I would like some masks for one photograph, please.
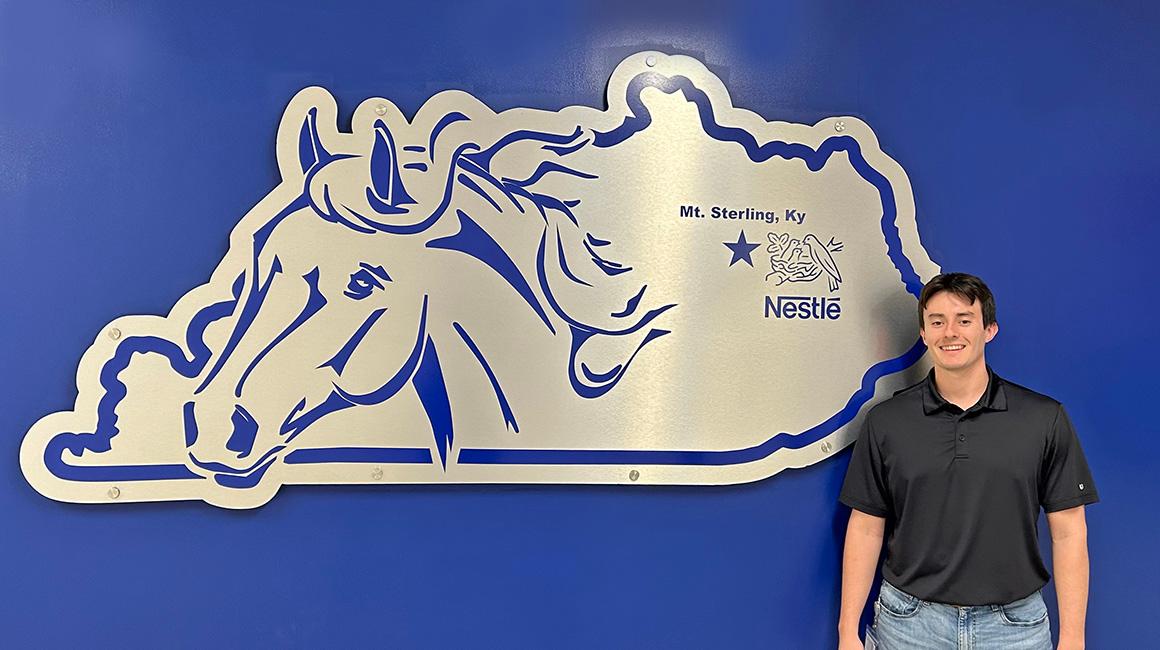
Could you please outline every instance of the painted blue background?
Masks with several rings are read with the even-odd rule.
[[[1160,145],[1155,113],[1160,101],[1160,11],[1144,2],[973,3],[970,7],[844,2],[712,3],[712,9],[614,2],[547,8],[535,3],[344,3],[326,10],[299,0],[247,7],[238,3],[0,2],[0,347],[4,373],[0,385],[0,644],[7,646],[568,647],[834,647],[844,512],[835,501],[849,454],[753,485],[719,488],[502,487],[288,488],[258,511],[231,512],[196,503],[93,507],[58,504],[39,496],[23,481],[16,456],[22,435],[37,418],[72,406],[76,361],[106,322],[121,314],[164,314],[186,290],[208,279],[238,218],[277,183],[273,134],[284,105],[301,86],[322,84],[338,97],[343,120],[367,96],[389,97],[409,114],[438,89],[463,88],[496,108],[601,105],[606,77],[624,55],[649,47],[700,56],[727,82],[736,104],[773,119],[811,123],[827,115],[854,114],[870,123],[913,181],[923,244],[943,268],[983,274],[998,295],[1001,331],[988,356],[1000,373],[1064,401],[1079,430],[1104,501],[1088,510],[1093,571],[1088,631],[1090,648],[1138,647],[1158,642],[1149,612],[1160,610],[1156,500],[1160,433],[1151,412],[1157,387],[1155,252]]]

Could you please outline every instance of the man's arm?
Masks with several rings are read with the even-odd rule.
[[[853,509],[850,516],[844,545],[840,616],[838,628],[840,650],[862,648],[858,635],[858,626],[871,586],[880,555],[884,535],[885,519]]]
[[[1086,520],[1083,505],[1061,511],[1046,513],[1052,539],[1054,575],[1059,613],[1059,650],[1073,650],[1085,648],[1085,627],[1089,580],[1089,567]]]

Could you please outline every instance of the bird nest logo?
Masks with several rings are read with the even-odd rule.
[[[843,280],[833,254],[843,250],[843,244],[831,238],[824,245],[814,233],[807,234],[801,239],[792,238],[789,233],[778,233],[770,232],[768,236],[769,243],[767,247],[772,271],[765,276],[766,281],[774,281],[778,287],[786,282],[807,283],[816,280],[825,274],[829,291],[835,292]]]
[[[60,501],[98,503],[198,499],[231,509],[260,506],[287,484],[505,483],[723,484],[751,481],[822,460],[851,442],[859,416],[878,398],[912,381],[924,349],[909,318],[883,318],[883,314],[911,314],[923,279],[939,271],[919,244],[909,183],[901,167],[882,152],[870,127],[848,117],[807,125],[774,122],[732,105],[722,81],[695,59],[646,52],[626,58],[610,76],[607,109],[573,106],[554,111],[519,108],[497,113],[467,92],[439,92],[408,117],[386,98],[366,99],[355,112],[350,132],[338,131],[336,102],[324,88],[305,88],[290,101],[277,130],[276,151],[281,182],[233,226],[228,249],[206,283],[187,292],[167,314],[118,317],[96,337],[77,367],[78,398],[72,409],[46,415],[25,434],[20,455],[24,476],[40,493]],[[769,316],[769,303],[784,314],[804,308],[766,298],[765,313],[753,298],[773,287],[806,286],[824,279],[831,294],[841,287],[843,318],[823,328]],[[768,234],[770,270],[763,280],[751,256],[763,241],[747,239],[734,220],[771,212],[700,210],[723,201],[738,205],[793,205],[783,229]]]

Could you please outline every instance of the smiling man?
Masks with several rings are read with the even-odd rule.
[[[1060,619],[1060,649],[1083,648],[1089,571],[1084,506],[1099,500],[1086,460],[1066,412],[1057,401],[1002,379],[985,364],[985,346],[999,333],[993,294],[978,277],[959,273],[937,275],[924,287],[919,299],[920,331],[935,366],[926,379],[873,408],[865,419],[839,499],[852,509],[845,542],[839,632],[840,648],[862,648],[856,628],[872,583],[884,538],[887,542],[882,584],[866,646],[876,643],[887,650],[954,648],[958,649],[1051,650],[1048,615],[1040,591],[1050,577],[1039,553],[1037,526],[1040,510],[1046,511],[1051,534]]]

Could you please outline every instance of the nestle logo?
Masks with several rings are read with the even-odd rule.
[[[796,318],[806,320],[814,319],[819,320],[837,320],[841,315],[840,297],[777,296],[776,302],[772,296],[765,296],[765,317],[769,318],[772,312],[773,317],[780,319],[791,319]]]

